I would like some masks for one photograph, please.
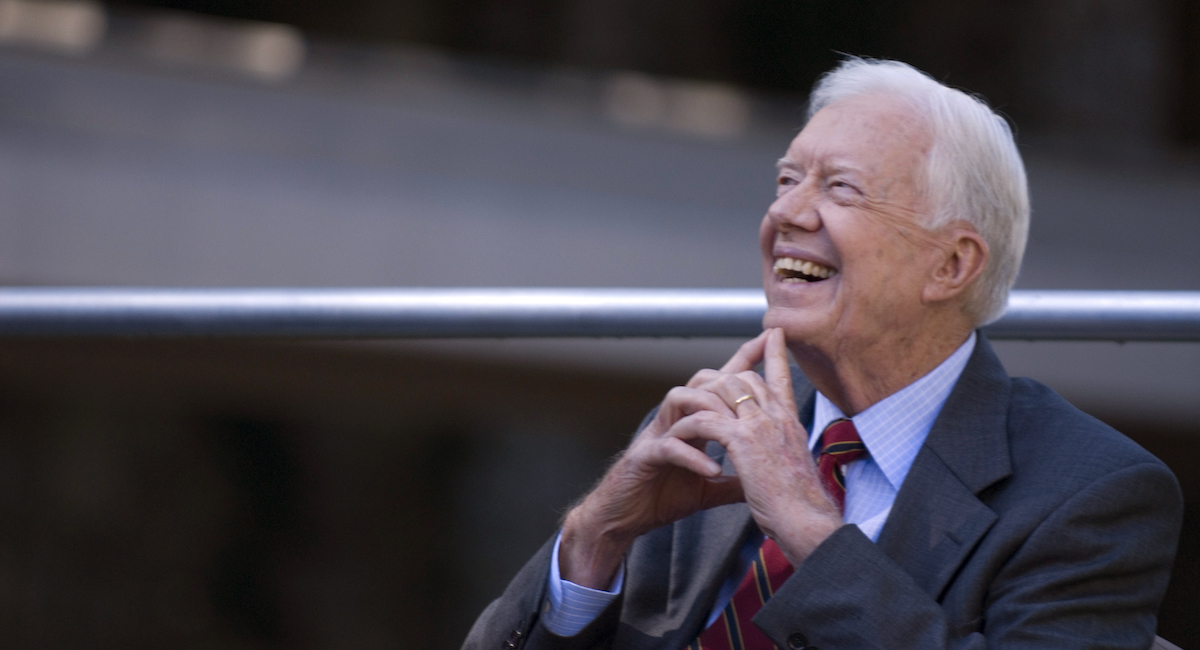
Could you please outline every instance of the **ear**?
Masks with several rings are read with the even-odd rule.
[[[960,296],[978,277],[986,267],[989,256],[989,248],[984,240],[968,222],[962,221],[949,225],[943,232],[939,262],[925,287],[921,297],[927,302],[940,302]]]

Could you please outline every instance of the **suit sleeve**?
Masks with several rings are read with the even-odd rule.
[[[541,609],[545,604],[552,555],[557,537],[557,532],[526,564],[509,585],[503,594],[489,605],[476,621],[463,645],[463,650],[514,650],[518,648],[533,650],[604,650],[611,646],[623,599],[619,595],[589,624],[573,637],[563,637],[550,632],[539,620]],[[656,406],[643,419],[635,431],[640,432],[652,421],[659,410]]]
[[[546,588],[556,535],[549,540],[527,563],[513,579],[503,594],[489,605],[475,622],[462,647],[467,650],[606,650],[610,648],[622,600],[620,595],[590,624],[573,637],[563,637],[549,631],[539,619],[546,600]]]
[[[1144,462],[1101,476],[1051,510],[998,568],[990,583],[980,590],[979,619],[953,623],[935,597],[924,592],[911,577],[852,525],[843,527],[819,546],[753,620],[782,648],[1069,648],[1121,648],[1144,650],[1150,646],[1156,627],[1155,614],[1165,591],[1178,538],[1182,501],[1175,478],[1161,465]]]

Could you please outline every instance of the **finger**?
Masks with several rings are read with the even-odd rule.
[[[771,392],[763,382],[761,377],[753,371],[749,370],[733,374],[723,375],[719,380],[704,386],[704,390],[714,393],[736,414],[745,414],[744,408],[751,406],[763,407],[771,397]]]
[[[687,382],[686,386],[692,388],[697,388],[714,380],[721,376],[722,372],[711,369],[702,369],[693,375],[691,379]]]
[[[740,418],[745,412],[743,409],[759,408],[760,410],[762,406],[758,401],[757,396],[753,393],[747,393],[740,396],[733,401],[733,407]]]
[[[769,331],[764,331],[763,333],[739,347],[739,349],[721,368],[721,372],[737,372],[753,369],[756,364],[762,360],[763,348]]]
[[[702,451],[679,438],[672,437],[663,439],[659,450],[662,460],[674,465],[687,469],[699,475],[707,477],[716,477],[721,475],[721,467],[715,461]]]
[[[749,413],[766,408],[771,404],[772,394],[759,375],[753,371],[745,371],[736,375],[738,382],[729,382],[728,387],[732,390],[725,399],[732,398],[731,407],[739,417],[744,417]]]
[[[736,416],[732,408],[717,395],[710,391],[686,387],[675,387],[669,391],[660,410],[661,422],[669,427],[682,417],[704,410],[710,410],[731,417]]]
[[[773,327],[768,333],[763,355],[764,366],[763,371],[766,382],[775,398],[784,404],[790,406],[794,411],[794,393],[792,387],[791,370],[787,354],[786,339],[782,329]]]
[[[714,441],[726,447],[730,441],[729,426],[736,423],[736,419],[718,415],[711,411],[700,411],[681,418],[669,428],[664,437],[678,438],[691,444],[696,448],[701,448],[704,444],[694,444],[698,442]]]

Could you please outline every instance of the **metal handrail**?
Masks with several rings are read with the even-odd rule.
[[[761,290],[689,289],[362,289],[262,288],[248,289],[20,287],[0,289],[0,337],[250,337],[335,338],[674,337],[749,337],[759,332],[766,303]],[[1200,292],[1066,291],[1013,291],[1005,316],[984,329],[994,339],[1143,341],[1200,341]]]

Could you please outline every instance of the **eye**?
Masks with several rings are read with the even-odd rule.
[[[801,179],[789,174],[780,174],[777,178],[777,195],[781,195],[788,191],[792,187],[799,185]]]
[[[828,190],[833,197],[843,200],[850,200],[858,197],[862,194],[854,184],[842,179],[833,179],[828,182],[827,186]]]

